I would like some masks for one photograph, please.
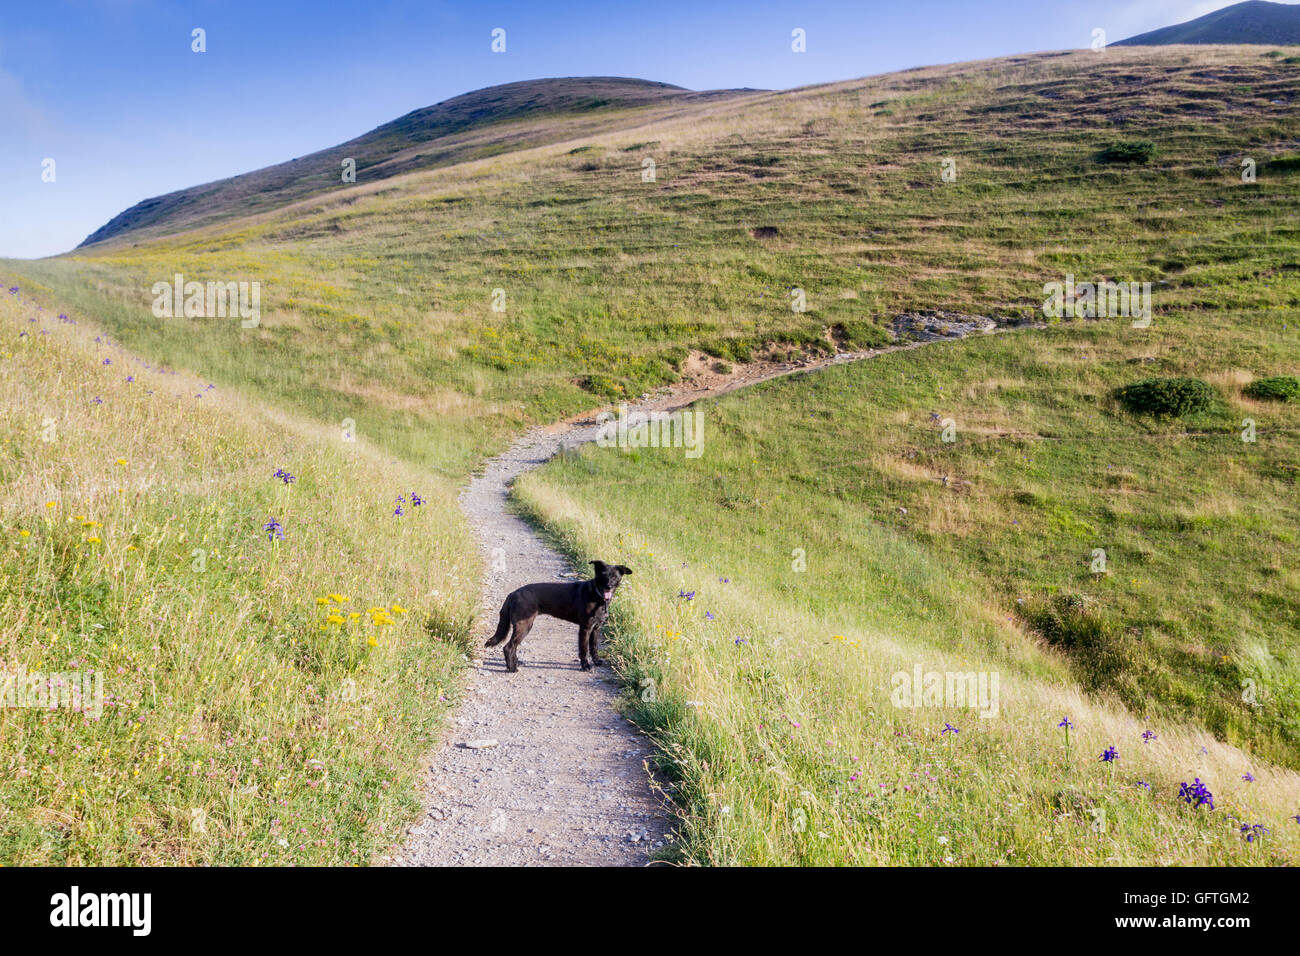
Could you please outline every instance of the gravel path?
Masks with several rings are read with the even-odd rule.
[[[427,812],[396,861],[400,865],[642,865],[670,831],[670,815],[651,791],[647,766],[653,751],[645,736],[612,708],[618,692],[608,667],[585,673],[578,668],[576,626],[540,615],[520,650],[520,671],[507,675],[499,648],[482,648],[469,682],[467,698],[428,770]],[[519,586],[536,581],[578,579],[564,558],[545,544],[524,521],[505,510],[509,481],[545,461],[565,445],[596,438],[594,424],[532,431],[486,467],[461,496],[461,506],[478,534],[487,572],[476,641],[479,645],[490,634],[505,596]]]
[[[428,768],[425,815],[410,831],[408,842],[391,863],[410,866],[517,865],[644,865],[671,831],[671,813],[650,787],[651,745],[635,726],[612,709],[619,691],[608,667],[585,673],[578,668],[575,626],[540,615],[521,648],[519,672],[507,675],[499,648],[482,649],[506,595],[519,586],[538,581],[582,578],[523,521],[506,510],[509,485],[517,476],[544,463],[561,450],[597,438],[595,422],[590,416],[530,431],[503,454],[489,461],[482,475],[473,479],[461,496],[461,507],[477,533],[487,569],[476,634],[479,655],[468,681],[467,697]],[[910,343],[866,352],[842,353],[827,359],[752,367],[727,380],[675,387],[633,405],[637,410],[668,410],[778,376],[866,358],[924,343]]]

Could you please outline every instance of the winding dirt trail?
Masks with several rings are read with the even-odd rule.
[[[519,673],[506,674],[499,649],[481,648],[507,593],[533,581],[582,578],[522,520],[506,510],[510,484],[519,475],[542,464],[564,448],[596,440],[598,429],[591,413],[530,432],[487,465],[461,495],[461,506],[477,534],[487,570],[475,639],[479,647],[465,700],[428,768],[424,815],[392,863],[412,866],[519,865],[645,865],[671,832],[672,812],[656,794],[650,778],[652,747],[644,735],[613,709],[619,691],[608,667],[585,673],[578,668],[575,626],[540,615],[521,648]],[[630,406],[634,411],[671,410],[769,379],[929,344],[913,342],[864,352],[841,353],[821,360],[746,366],[725,376],[702,374]]]

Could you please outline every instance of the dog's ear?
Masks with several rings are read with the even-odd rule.
[[[607,566],[603,561],[597,560],[593,560],[590,562],[598,574],[604,571]]]
[[[622,565],[617,565],[616,569],[624,576],[632,574],[632,569]]]

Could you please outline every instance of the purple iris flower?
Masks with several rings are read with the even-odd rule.
[[[1180,785],[1179,798],[1196,807],[1207,805],[1212,811],[1214,808],[1213,795],[1199,779],[1195,777],[1194,784],[1190,785],[1184,782]]]

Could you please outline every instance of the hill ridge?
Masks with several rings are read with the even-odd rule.
[[[625,77],[594,76],[590,77],[552,77],[511,82],[471,91],[407,113],[340,144],[262,168],[146,198],[117,214],[77,246],[79,250],[129,233],[168,234],[215,221],[277,208],[341,184],[342,161],[355,159],[357,175],[364,173],[368,181],[562,140],[568,136],[564,122],[607,111],[704,100],[763,91],[746,89],[695,91],[664,82]],[[550,127],[521,133],[515,123],[543,117],[556,120]],[[428,153],[414,151],[429,144],[441,144],[442,148]],[[475,137],[485,131],[496,131],[498,136]]]
[[[1136,46],[1182,44],[1258,44],[1281,45],[1300,44],[1300,5],[1272,2],[1268,0],[1244,0],[1238,3],[1183,23],[1175,24],[1109,44],[1109,46]]]

